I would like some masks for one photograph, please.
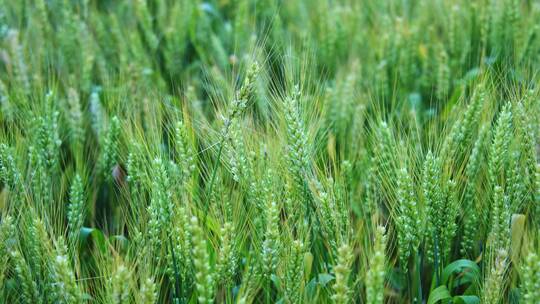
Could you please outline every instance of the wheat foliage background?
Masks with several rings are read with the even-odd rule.
[[[0,303],[176,303],[540,303],[540,107],[539,90],[540,44],[540,3],[528,0],[381,0],[207,0],[0,0]]]

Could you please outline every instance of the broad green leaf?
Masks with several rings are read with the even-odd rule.
[[[323,273],[318,275],[317,284],[321,286],[321,287],[325,287],[328,283],[334,279],[334,276],[330,274],[326,273]]]
[[[306,252],[304,255],[304,273],[306,277],[309,277],[311,273],[313,260],[313,256],[310,252]]]
[[[434,304],[439,302],[440,301],[447,300],[452,298],[450,294],[450,293],[445,285],[442,285],[432,290],[429,296],[427,304]]]
[[[460,273],[466,271],[470,272],[475,279],[480,273],[480,269],[476,263],[470,260],[465,259],[461,259],[453,262],[444,268],[442,274],[442,284],[446,285],[451,277],[452,275]]]
[[[271,280],[274,284],[278,290],[281,289],[281,281],[279,277],[273,274],[272,274],[270,278]]]
[[[319,274],[316,278],[311,279],[309,283],[306,286],[306,291],[308,295],[308,296],[313,297],[315,296],[317,290],[317,286],[321,287],[319,288],[325,288],[328,283],[334,279],[334,276],[330,274],[326,273],[321,273],[323,274]]]
[[[453,297],[453,303],[458,304],[476,304],[480,303],[480,299],[476,296],[468,295],[459,295],[461,296],[457,296]]]
[[[511,248],[512,256],[511,256],[513,263],[519,263],[519,256],[521,252],[521,248],[523,243],[523,239],[525,228],[525,223],[526,217],[522,214],[513,214],[511,222]]]
[[[102,252],[106,252],[106,239],[104,235],[99,229],[86,227],[82,227],[80,231],[80,239],[83,244],[88,242],[90,238],[94,241],[94,243],[98,249]]]

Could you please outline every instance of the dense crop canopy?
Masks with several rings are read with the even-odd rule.
[[[539,303],[540,269],[540,4],[529,0],[451,0],[445,1],[333,0],[0,0],[0,303],[102,303],[106,304],[201,303],[527,303]]]

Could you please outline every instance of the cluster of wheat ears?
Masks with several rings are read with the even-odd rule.
[[[200,303],[457,303],[540,303],[540,3],[532,0],[288,0],[0,0],[0,303],[105,303],[109,304]]]

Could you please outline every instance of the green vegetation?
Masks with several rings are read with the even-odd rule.
[[[0,0],[0,303],[384,303],[538,303],[540,278],[540,76],[540,4],[529,0],[382,1],[378,0],[151,0]]]

